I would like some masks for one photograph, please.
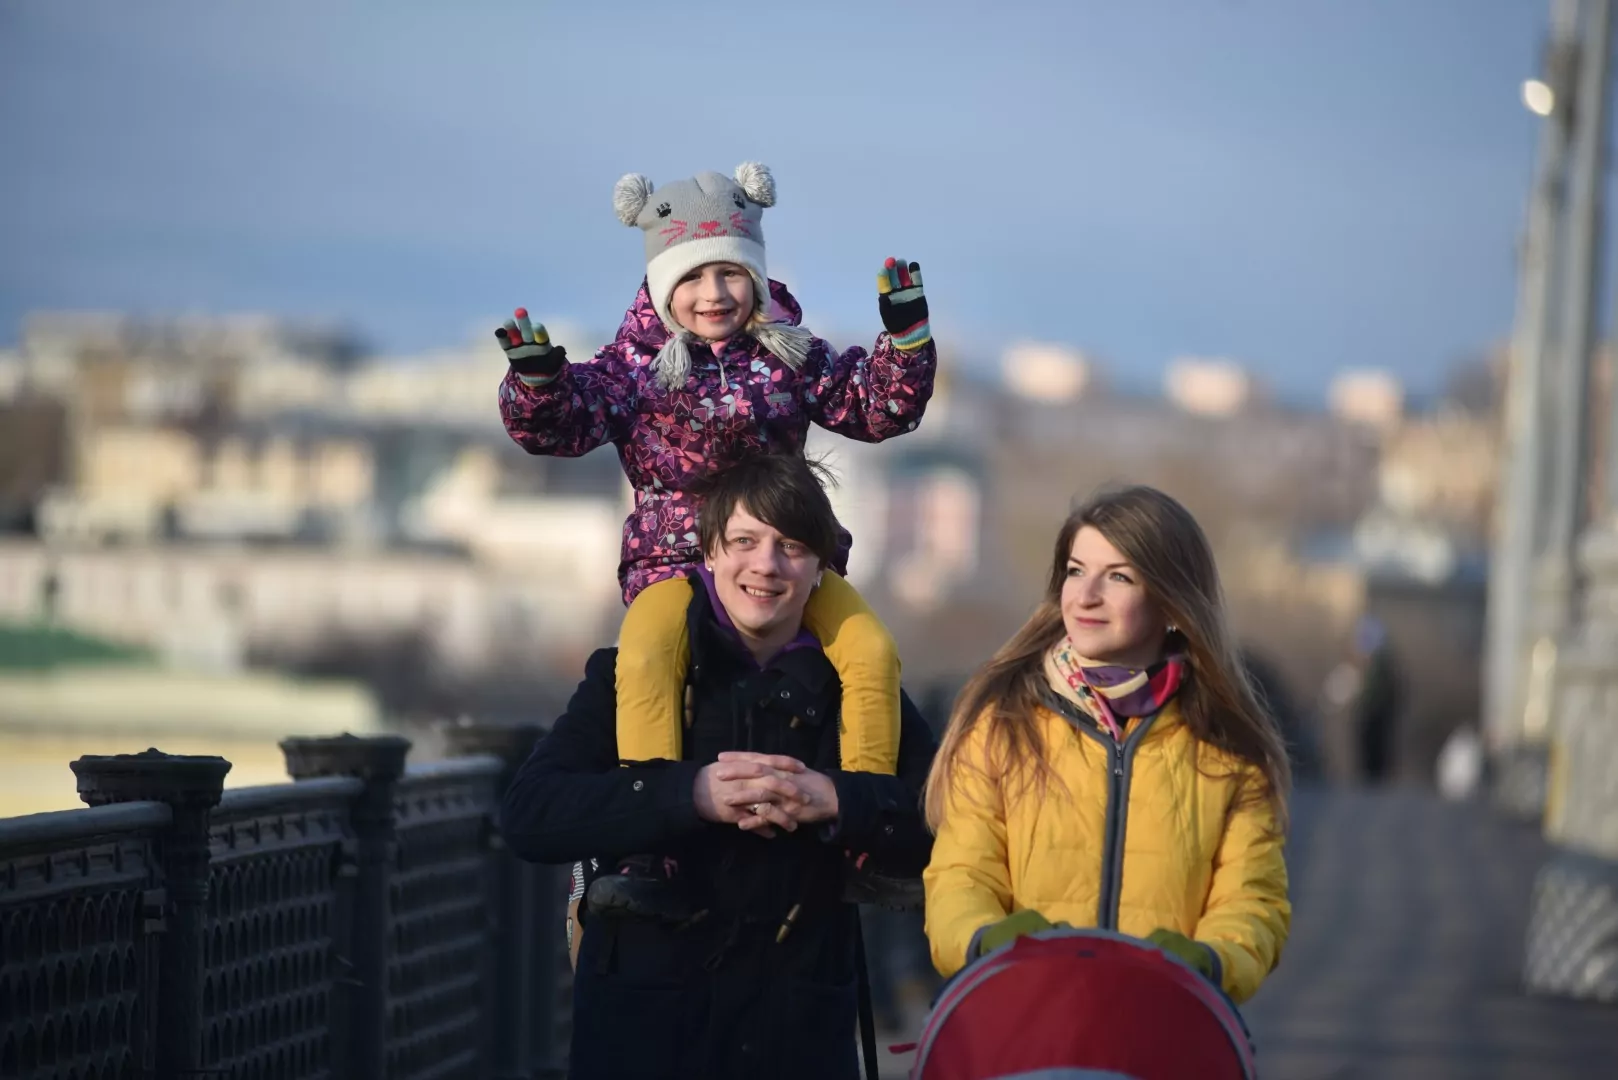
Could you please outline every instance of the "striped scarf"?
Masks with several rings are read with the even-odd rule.
[[[1182,654],[1171,655],[1144,669],[1094,663],[1080,656],[1068,638],[1064,637],[1047,652],[1044,665],[1047,679],[1053,690],[1078,707],[1121,742],[1128,719],[1155,714],[1171,700],[1181,685],[1187,668],[1187,658]]]

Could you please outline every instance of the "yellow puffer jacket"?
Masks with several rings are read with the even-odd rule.
[[[1197,767],[1199,746],[1173,701],[1154,718],[1131,720],[1121,746],[1067,703],[1037,712],[1042,737],[1060,784],[1007,805],[999,787],[972,769],[957,769],[926,874],[926,929],[935,966],[946,977],[964,967],[978,931],[1017,910],[1034,909],[1051,921],[1082,927],[1098,926],[1141,937],[1162,926],[1213,947],[1222,988],[1238,1003],[1249,999],[1276,964],[1289,931],[1290,907],[1282,838],[1273,834],[1271,810],[1257,800],[1238,809],[1234,800],[1240,785],[1259,782],[1258,770],[1210,747],[1201,747],[1203,769]],[[967,762],[984,762],[985,724],[970,731],[961,751]]]

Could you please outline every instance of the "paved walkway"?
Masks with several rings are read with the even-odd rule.
[[[1271,1080],[1618,1080],[1618,1008],[1526,997],[1519,989],[1524,930],[1533,877],[1547,849],[1537,830],[1504,822],[1485,807],[1449,804],[1420,792],[1303,792],[1295,799],[1291,867],[1295,913],[1293,933],[1281,966],[1246,1009],[1259,1049],[1261,1077]],[[884,1076],[904,1077],[910,1057],[885,1062]]]
[[[1526,997],[1519,989],[1524,933],[1533,877],[1547,850],[1538,830],[1506,822],[1481,806],[1449,804],[1427,794],[1397,792],[1301,794],[1296,801],[1292,870],[1295,922],[1283,963],[1247,1008],[1266,1080],[1507,1080],[1596,1080],[1618,1078],[1618,1008]]]

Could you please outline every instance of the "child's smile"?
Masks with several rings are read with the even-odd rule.
[[[755,288],[751,274],[744,268],[734,263],[703,264],[685,275],[676,286],[670,299],[670,311],[681,327],[708,341],[724,341],[746,327],[755,305]]]

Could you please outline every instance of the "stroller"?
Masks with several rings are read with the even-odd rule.
[[[1036,1076],[1046,1080],[1087,1077],[1111,1080],[1255,1080],[1253,1044],[1240,1013],[1226,995],[1183,962],[1138,939],[1099,929],[1057,929],[1026,937],[965,967],[939,995],[926,1023],[910,1075],[911,1080],[1005,1080]]]

